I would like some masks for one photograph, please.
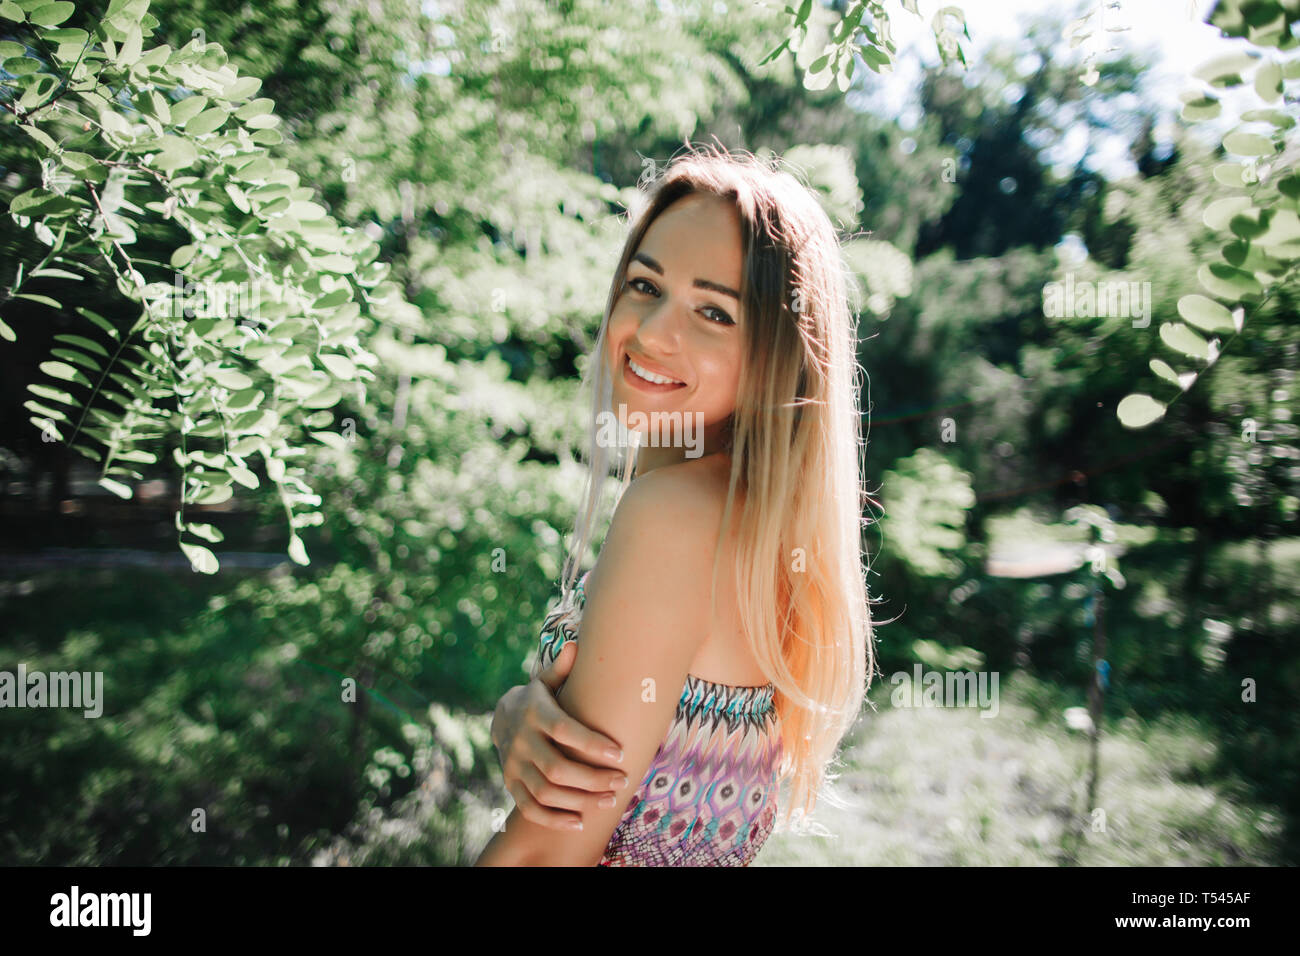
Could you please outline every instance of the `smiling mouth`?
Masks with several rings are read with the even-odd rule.
[[[685,383],[649,371],[625,355],[624,364],[624,378],[639,388],[655,391],[671,391],[685,386]]]

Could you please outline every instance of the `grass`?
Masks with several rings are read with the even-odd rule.
[[[1088,736],[1068,729],[1063,719],[1046,718],[1035,701],[1050,695],[1028,675],[1015,675],[1002,682],[998,714],[989,719],[973,708],[891,708],[887,686],[872,694],[880,710],[864,717],[846,739],[837,787],[849,807],[818,806],[804,833],[778,829],[756,859],[755,866],[1063,866],[1183,866],[1276,865],[1272,849],[1283,826],[1277,810],[1248,804],[1237,781],[1206,783],[1215,755],[1212,730],[1191,717],[1166,716],[1153,723],[1130,717],[1102,723],[1097,812],[1085,807],[1090,757]]]

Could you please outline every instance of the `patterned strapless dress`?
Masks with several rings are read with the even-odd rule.
[[[598,865],[607,866],[749,866],[773,829],[777,812],[777,773],[782,751],[772,683],[752,687],[720,684],[688,675],[671,725],[646,774],[627,805]],[[577,639],[585,603],[585,573],[570,604],[557,606],[545,619],[533,675],[552,662],[567,641]]]

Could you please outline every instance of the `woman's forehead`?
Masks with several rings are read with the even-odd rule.
[[[741,258],[741,232],[739,215],[733,204],[719,197],[705,194],[691,194],[676,201],[656,217],[646,230],[636,251],[647,252],[661,260],[675,257],[688,258],[707,250],[711,257],[723,261],[733,260],[738,269]]]

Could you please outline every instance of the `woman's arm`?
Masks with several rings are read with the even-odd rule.
[[[577,641],[566,642],[555,659],[527,684],[513,687],[500,699],[493,715],[491,737],[498,753],[505,785],[523,816],[537,824],[556,829],[567,828],[595,810],[602,799],[627,800],[629,780],[621,764],[621,746],[575,720],[560,707],[555,696],[569,676],[576,656]],[[581,761],[572,760],[559,748],[562,743],[581,753]]]
[[[571,717],[623,744],[625,769],[631,789],[640,785],[672,721],[685,678],[709,628],[711,564],[721,522],[721,504],[688,475],[674,474],[672,467],[647,474],[630,485],[618,507],[589,585],[581,627],[577,659],[557,701]],[[629,788],[614,807],[585,813],[583,831],[556,831],[527,820],[516,807],[508,817],[504,830],[495,834],[476,865],[597,865],[634,791]],[[559,749],[574,759],[581,759],[581,753],[563,745]]]

